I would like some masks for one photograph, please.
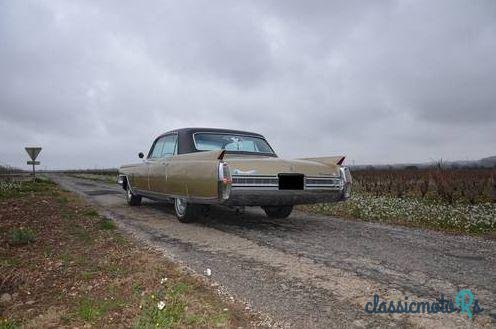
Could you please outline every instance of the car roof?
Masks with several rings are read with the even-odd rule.
[[[264,136],[260,134],[252,132],[237,130],[218,128],[195,127],[189,127],[187,128],[183,128],[170,131],[167,132],[163,134],[163,135],[171,133],[186,134],[184,135],[189,134],[191,135],[198,132],[203,132],[224,133],[230,133],[234,134],[247,135],[261,137],[263,138]]]

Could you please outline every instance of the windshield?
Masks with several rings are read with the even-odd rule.
[[[263,138],[252,136],[218,133],[194,133],[194,140],[196,149],[201,151],[220,150],[239,152],[265,153],[274,154],[274,153],[270,146]]]

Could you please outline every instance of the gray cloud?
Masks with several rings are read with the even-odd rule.
[[[352,1],[227,1],[150,1],[145,5],[129,1],[13,1],[0,4],[0,162],[24,166],[24,145],[35,143],[46,147],[39,157],[48,168],[89,167],[109,167],[136,160],[135,154],[148,148],[154,136],[164,131],[185,126],[230,127],[257,131],[266,135],[282,156],[292,157],[344,153],[357,162],[381,162],[427,161],[431,158],[466,159],[495,154],[496,134],[496,92],[496,3],[492,1],[388,1],[374,2]]]

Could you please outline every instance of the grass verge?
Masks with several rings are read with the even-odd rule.
[[[326,215],[382,222],[438,230],[448,232],[478,235],[485,235],[491,237],[496,237],[496,203],[486,203],[474,205],[464,204],[448,204],[413,198],[401,198],[386,196],[373,196],[365,194],[354,193],[350,199],[345,202],[330,204],[318,204],[299,207],[305,211]]]
[[[103,182],[107,183],[111,183],[115,184],[117,179],[117,174],[101,174],[81,173],[73,173],[69,175],[74,177],[86,179]]]
[[[182,272],[180,268],[164,259],[161,255],[140,246],[131,239],[119,232],[112,220],[102,217],[82,200],[46,181],[18,183],[3,187],[0,197],[0,287],[0,328],[86,327],[123,328],[186,328],[249,327],[257,320],[245,313],[241,306],[225,302],[209,287],[202,282]]]

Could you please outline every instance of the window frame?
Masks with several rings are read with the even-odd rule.
[[[164,149],[162,149],[161,159],[162,158],[167,158],[171,157],[175,155],[177,155],[178,147],[178,137],[177,133],[173,133],[162,136],[164,138],[165,138],[173,136],[175,137],[174,147],[173,152],[172,154],[164,154]],[[165,142],[164,145],[165,147]]]
[[[178,135],[175,131],[174,133],[169,133],[158,136],[152,144],[147,156],[147,160],[152,160],[166,158],[171,157],[178,154],[178,144],[179,140]],[[159,157],[152,157],[153,150],[154,150],[156,145],[159,140],[170,136],[175,136],[176,138],[174,150],[174,154],[165,156],[162,154],[163,150],[163,148],[161,154]]]
[[[196,140],[196,135],[199,134],[203,134],[226,135],[231,135],[235,136],[248,137],[257,138],[263,140],[267,145],[272,152],[273,153],[262,152],[242,151],[224,150],[229,153],[247,154],[268,155],[273,156],[277,156],[273,148],[272,147],[265,138],[266,137],[261,136],[246,134],[240,134],[233,132],[232,133],[226,132],[213,132],[203,131],[199,131],[194,133],[193,133],[191,137],[192,137],[195,149],[198,151],[203,152],[207,150],[202,150],[198,148]]]

